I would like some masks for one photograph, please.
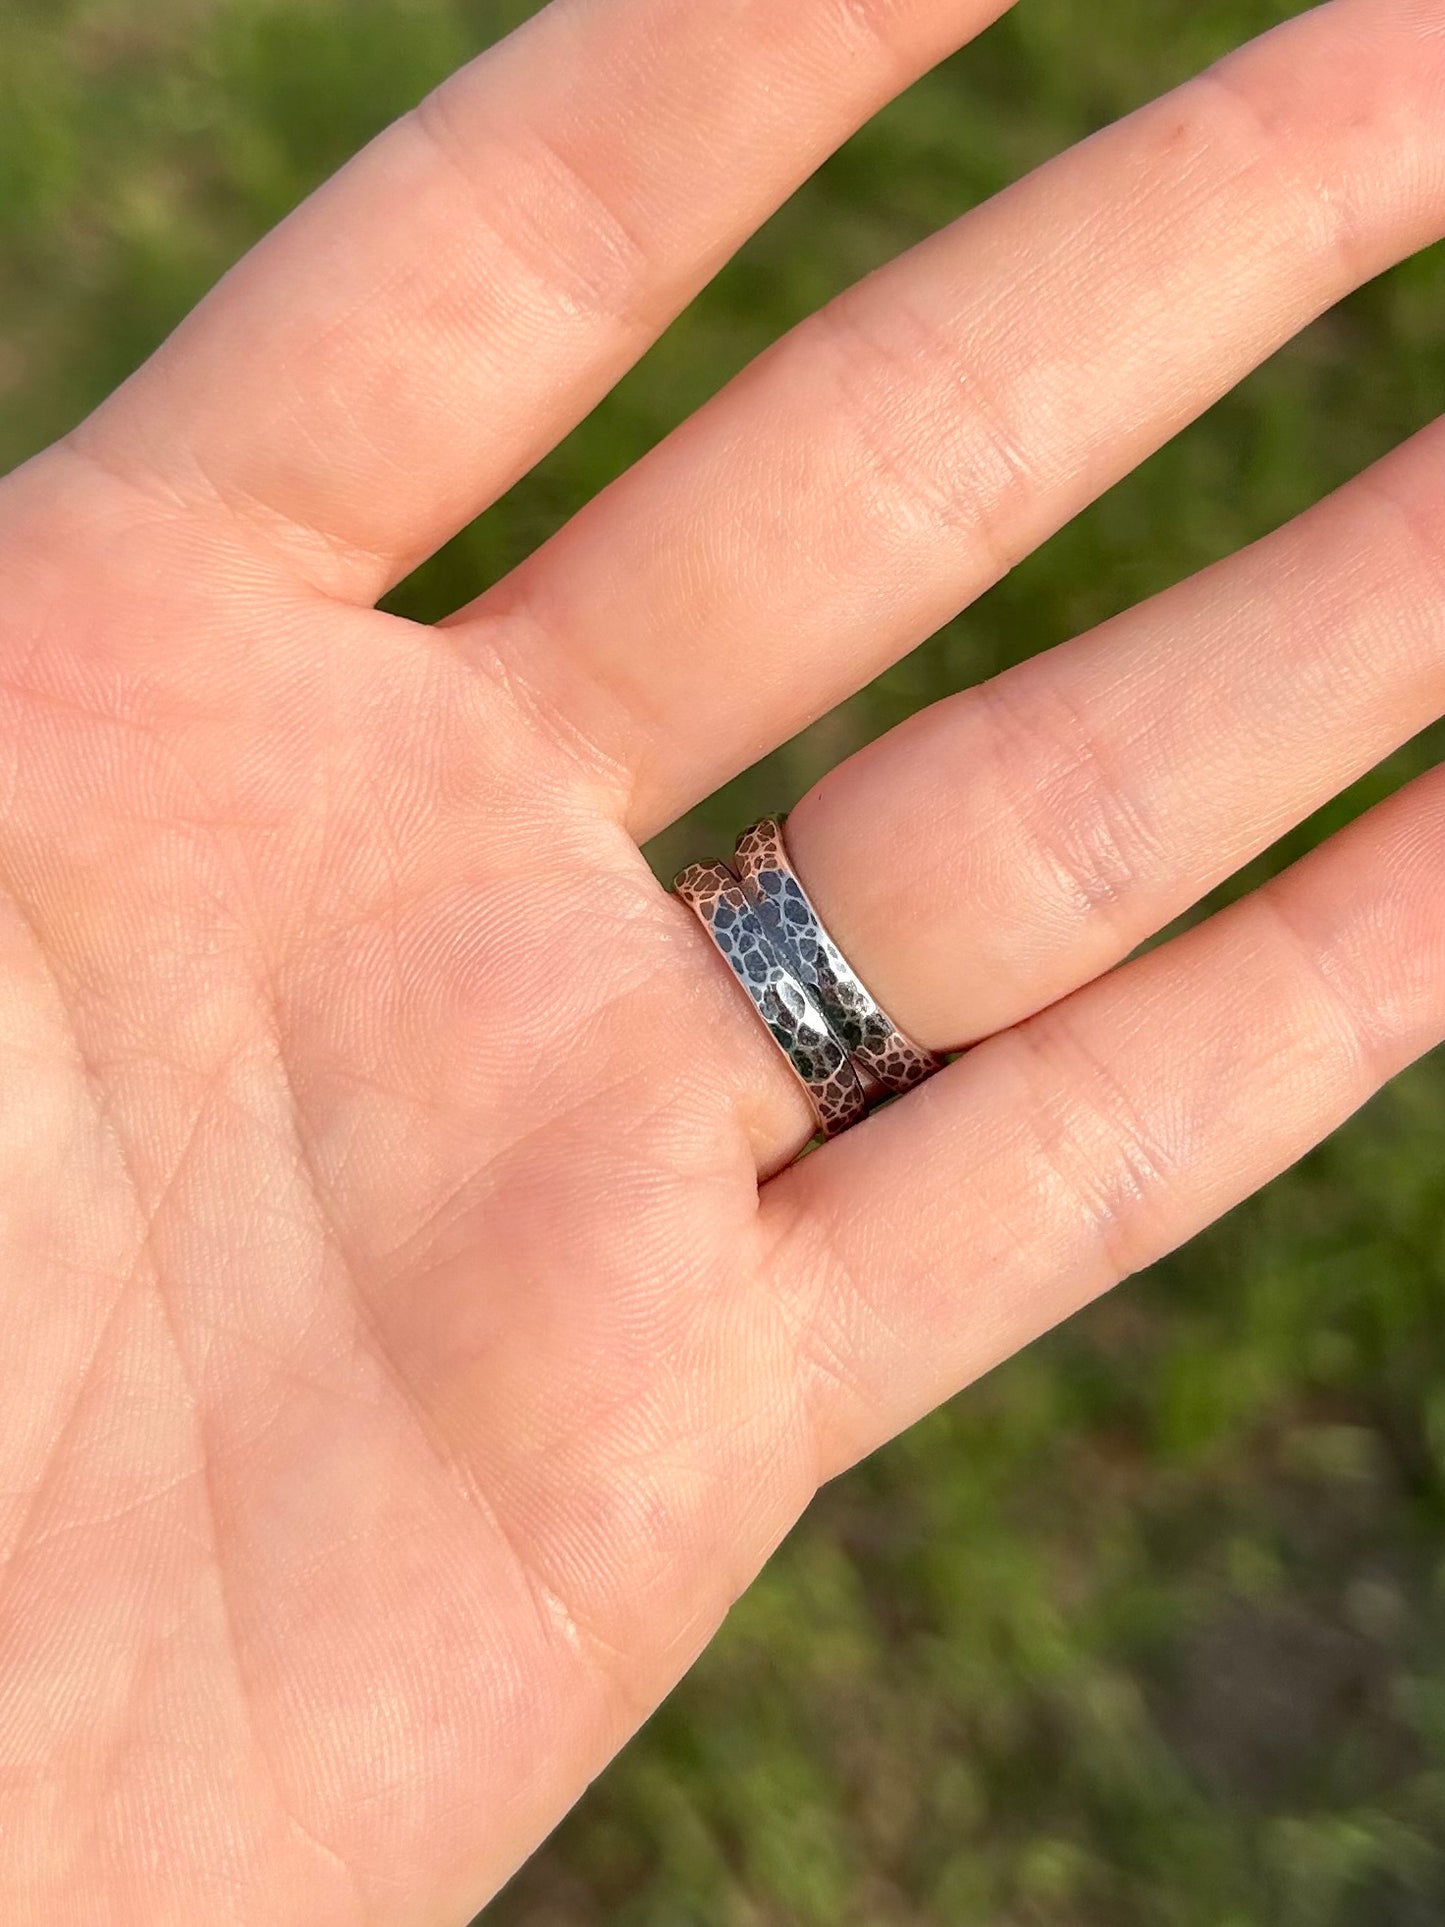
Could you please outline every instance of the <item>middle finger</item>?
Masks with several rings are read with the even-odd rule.
[[[1065,156],[867,280],[786,338],[457,621],[467,646],[496,660],[618,779],[627,826],[642,839],[897,659],[1353,286],[1438,235],[1445,192],[1439,104],[1445,84],[1445,5],[1409,0],[1332,0]]]

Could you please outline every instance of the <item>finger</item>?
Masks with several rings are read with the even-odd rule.
[[[1445,616],[1439,593],[1445,561],[1445,422],[1440,422],[1276,535],[1091,632],[923,712],[844,762],[788,818],[789,855],[844,954],[903,1029],[934,1049],[955,1049],[1011,1025],[1102,973],[1445,711]]]
[[[1258,893],[956,1062],[934,1082],[781,1176],[763,1194],[775,1244],[771,1283],[809,1384],[825,1475],[868,1449],[1116,1282],[1163,1256],[1302,1156],[1405,1065],[1445,1037],[1445,772],[1436,771],[1391,799]]]
[[[1436,235],[1445,211],[1445,150],[1438,133],[1445,76],[1445,8],[1385,0],[1334,0],[1046,168],[859,286],[793,333],[460,619],[468,645],[500,662],[616,776],[630,829],[643,838],[904,653],[1357,282]]]
[[[358,157],[237,268],[148,365],[81,430],[75,443],[109,467],[188,500],[219,500],[335,592],[370,601],[479,512],[585,414],[744,238],[852,131],[901,88],[1002,10],[1006,0],[741,0],[701,7],[688,0],[559,0],[436,92]]]

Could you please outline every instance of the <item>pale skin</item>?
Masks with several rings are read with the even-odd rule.
[[[1445,229],[1445,4],[1334,0],[977,210],[801,327],[518,570],[436,631],[377,613],[376,599],[557,441],[760,221],[857,123],[1000,11],[993,0],[559,0],[388,134],[260,248],[100,413],[0,485],[0,1277],[0,1914],[7,1922],[424,1923],[464,1919],[490,1896],[685,1669],[821,1482],[1281,1171],[1445,1033],[1445,778],[1422,779],[1254,897],[1127,964],[1137,945],[1445,706],[1445,433],[1437,427],[1255,550],[889,735],[827,777],[792,819],[796,864],[852,959],[900,1021],[934,1048],[980,1045],[924,1089],[789,1169],[811,1128],[805,1100],[698,926],[652,878],[638,843],[917,642],[1334,300]]]

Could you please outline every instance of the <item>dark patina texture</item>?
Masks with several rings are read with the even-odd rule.
[[[791,867],[779,820],[769,817],[745,832],[738,842],[735,862],[744,889],[772,945],[816,999],[836,1033],[845,1043],[856,1065],[888,1092],[905,1092],[942,1068],[945,1060],[916,1044],[891,1021],[841,954]]]
[[[676,879],[677,896],[697,914],[808,1092],[824,1135],[835,1136],[857,1122],[867,1110],[864,1092],[845,1049],[827,1019],[784,956],[775,949],[737,877],[723,864],[691,866]]]

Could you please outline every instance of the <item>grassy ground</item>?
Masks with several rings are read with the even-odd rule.
[[[1427,1927],[1445,1916],[1445,1069],[1438,1060],[1405,1079],[1306,1166],[1188,1250],[996,1376],[824,1495],[690,1680],[487,1917],[531,1927],[850,1927]],[[440,73],[531,9],[519,0],[7,0],[0,27],[0,459],[19,459],[121,376],[255,232]],[[638,371],[544,467],[397,596],[409,614],[437,615],[505,568],[790,321],[877,261],[1291,7],[1269,0],[1024,0],[1018,12],[855,140],[754,243]],[[919,705],[1080,628],[1275,525],[1427,419],[1445,402],[1444,261],[1432,255],[1359,294],[882,683],[752,773],[668,839],[660,863],[715,844],[756,805],[786,801],[846,749]],[[1242,881],[1249,882],[1439,753],[1440,739],[1415,746]]]

